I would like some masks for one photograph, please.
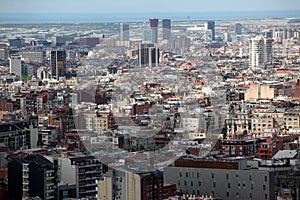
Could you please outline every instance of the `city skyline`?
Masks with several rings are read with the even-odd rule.
[[[135,0],[127,1],[110,1],[105,3],[93,0],[89,0],[89,2],[85,2],[76,0],[71,2],[67,1],[62,2],[57,0],[49,1],[42,1],[30,0],[26,1],[14,0],[2,0],[1,3],[0,13],[66,13],[120,13],[133,13],[156,12],[161,12],[170,11],[170,7],[172,8],[172,12],[225,12],[248,11],[265,11],[298,10],[300,9],[300,2],[296,0],[289,0],[285,1],[275,0],[269,0],[261,1],[257,0],[247,1],[240,1],[236,0],[224,1],[219,0],[211,2],[209,0],[208,2],[188,0],[183,4],[180,0],[166,1],[162,2],[157,0],[147,1],[143,1],[143,2]]]

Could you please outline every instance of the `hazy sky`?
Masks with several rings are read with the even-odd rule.
[[[0,13],[39,13],[43,12],[52,13],[76,13],[80,12],[85,13],[89,12],[93,13],[114,12],[129,12],[133,13],[138,12],[189,12],[234,11],[274,10],[300,10],[300,0],[145,0],[73,0],[0,0]]]

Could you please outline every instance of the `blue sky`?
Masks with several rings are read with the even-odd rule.
[[[264,10],[268,11],[277,10],[300,10],[300,0],[145,0],[147,1],[141,0],[0,0],[0,13],[78,13],[101,13],[105,12],[112,13],[122,13],[165,12],[210,12],[214,11],[216,12],[223,11],[221,12],[240,11],[259,11]]]

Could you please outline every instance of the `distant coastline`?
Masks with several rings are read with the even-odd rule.
[[[154,17],[160,19],[165,18],[169,18],[173,21],[187,21],[189,16],[190,21],[213,20],[239,20],[262,19],[272,19],[295,18],[300,18],[300,10],[284,10],[280,11],[255,11],[233,12],[194,12],[188,13],[184,12],[174,13],[171,12],[167,13],[66,13],[68,14],[60,13],[0,13],[0,24],[38,24],[61,23],[71,24],[80,23],[106,23],[129,22],[142,22]]]

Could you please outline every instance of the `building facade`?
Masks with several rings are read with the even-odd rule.
[[[169,19],[163,19],[162,22],[163,36],[163,40],[170,40],[171,38],[171,20]]]
[[[37,154],[32,154],[34,155],[30,155],[23,159],[14,159],[8,162],[8,173],[9,179],[8,183],[9,199],[28,199],[31,197],[38,197],[42,199],[49,200],[55,199],[55,194],[54,187],[57,183],[55,177],[53,164],[48,160],[42,156]]]
[[[257,37],[250,39],[250,48],[249,46],[250,54],[250,66],[253,67],[264,67],[267,63],[271,63],[272,61],[272,55],[273,39],[269,38],[266,38],[261,36],[257,36]]]
[[[123,41],[129,41],[129,24],[124,23],[120,23],[120,40]]]
[[[211,30],[211,40],[213,40],[214,42],[215,38],[215,21],[207,21],[205,24],[205,29],[207,30]]]
[[[56,51],[51,51],[50,58],[50,71],[52,78],[59,79],[59,77],[61,77],[65,76],[66,70],[66,51],[64,50],[54,50]]]
[[[152,38],[152,43],[157,43],[158,41],[158,22],[159,20],[155,18],[151,18],[150,20],[149,18],[150,27]]]
[[[22,76],[22,56],[18,55],[14,54],[16,55],[11,55],[9,59],[10,63],[10,73],[13,74],[17,75],[21,80]]]
[[[245,165],[241,163],[229,161],[219,161],[221,162],[211,161],[211,163],[192,160],[184,160],[184,162],[176,164],[175,161],[175,167],[167,167],[164,172],[165,183],[176,183],[177,190],[182,194],[211,195],[219,197],[225,200],[246,199],[264,199],[269,200],[274,199],[274,188],[275,180],[274,175],[271,171],[257,170],[247,170]]]

